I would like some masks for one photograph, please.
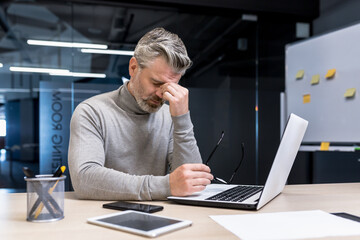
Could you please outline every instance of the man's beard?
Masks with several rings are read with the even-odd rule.
[[[165,102],[166,101],[161,98],[160,98],[156,95],[148,97],[144,99],[140,96],[142,96],[144,92],[141,86],[138,85],[140,84],[135,84],[132,89],[134,94],[134,96],[140,108],[144,111],[149,113],[153,113],[159,110]],[[152,100],[161,103],[158,105],[149,103],[149,100]]]

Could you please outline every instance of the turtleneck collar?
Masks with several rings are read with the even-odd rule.
[[[137,102],[136,101],[135,97],[129,92],[128,87],[129,82],[124,83],[119,89],[118,94],[118,98],[116,99],[116,103],[120,108],[129,113],[135,114],[138,115],[145,115],[149,114],[149,113],[141,109]]]

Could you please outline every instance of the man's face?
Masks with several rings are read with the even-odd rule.
[[[147,112],[152,113],[158,111],[164,103],[163,97],[163,93],[160,87],[166,83],[178,83],[182,74],[174,73],[172,69],[166,62],[162,57],[158,57],[151,63],[146,67],[141,69],[137,63],[136,59],[134,57],[130,60],[129,69],[131,78],[128,87],[130,92],[135,98],[141,109]]]

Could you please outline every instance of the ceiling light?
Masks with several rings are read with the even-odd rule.
[[[107,45],[101,44],[80,43],[76,42],[70,42],[52,41],[36,40],[32,40],[30,39],[26,42],[30,45],[50,46],[57,47],[61,47],[80,48],[88,48],[103,49],[107,49],[108,47]]]
[[[4,67],[3,66],[2,62],[1,64],[0,62],[0,68]]]
[[[13,66],[9,68],[10,71],[17,72],[26,72],[43,73],[66,73],[70,72],[69,70],[65,69],[60,69],[42,68],[24,67],[15,67]]]
[[[64,76],[77,77],[81,77],[98,78],[106,78],[106,74],[100,73],[89,73],[73,72],[56,72],[54,73],[50,73],[50,75],[55,76]]]
[[[1,88],[0,91],[0,93],[7,93],[11,92],[16,93],[27,93],[31,91],[29,89],[19,88]]]
[[[118,50],[109,50],[111,49],[105,50],[95,49],[91,49],[85,48],[87,49],[81,49],[81,52],[86,53],[90,53],[103,54],[120,55],[133,56],[134,52],[135,51]]]
[[[102,78],[106,78],[106,74],[100,73],[92,73],[72,72],[68,71],[70,70],[64,69],[59,69],[43,68],[23,67],[13,67],[13,66],[9,68],[9,70],[15,72],[26,72],[41,73],[45,73],[49,74],[53,76],[62,76],[79,77],[83,77]]]

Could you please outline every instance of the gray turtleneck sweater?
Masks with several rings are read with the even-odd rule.
[[[76,195],[82,199],[115,200],[146,200],[163,199],[170,195],[169,177],[168,173],[185,163],[202,163],[201,157],[194,136],[193,127],[190,117],[190,113],[175,117],[170,116],[169,106],[164,104],[156,113],[146,113],[139,107],[135,99],[130,93],[125,84],[117,90],[92,97],[79,104],[75,110],[71,120],[70,139],[68,156],[69,168],[72,182]]]

